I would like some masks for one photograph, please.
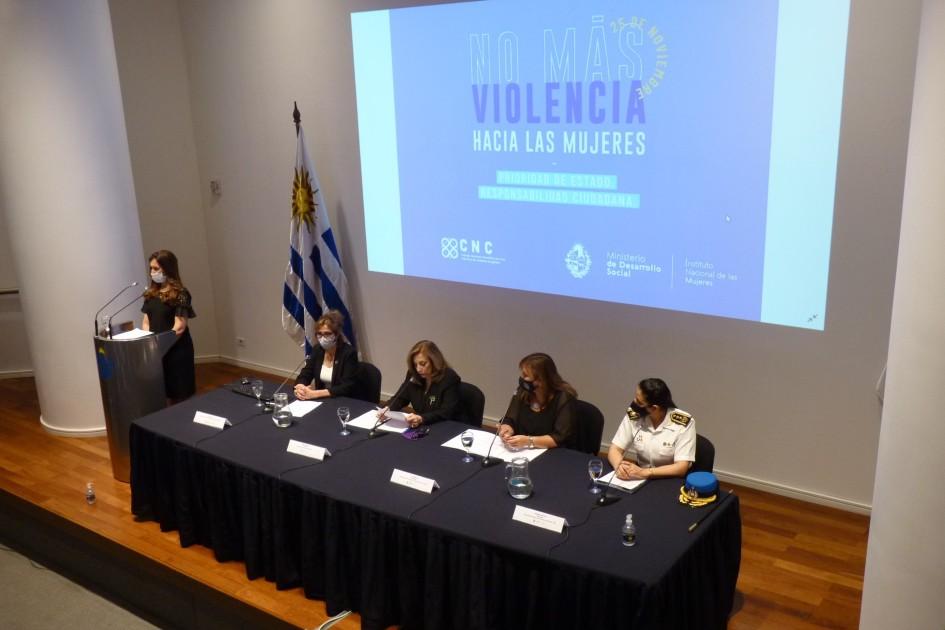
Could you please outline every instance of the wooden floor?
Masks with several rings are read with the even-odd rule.
[[[106,438],[67,438],[48,435],[38,423],[39,409],[33,378],[0,379],[0,491],[5,491],[212,588],[300,628],[314,628],[327,618],[323,603],[306,599],[300,589],[277,591],[273,584],[261,579],[248,581],[242,563],[217,563],[209,550],[198,546],[181,549],[176,532],[161,533],[156,523],[135,522],[130,513],[130,487],[112,478]],[[858,624],[869,518],[744,488],[735,488],[741,500],[743,532],[742,560],[735,611],[728,626],[733,630],[768,629],[856,628]],[[207,391],[253,372],[224,364],[197,365],[198,390]],[[91,507],[84,502],[85,483],[95,481],[98,501]],[[360,627],[358,616],[353,615],[332,627],[344,630]]]

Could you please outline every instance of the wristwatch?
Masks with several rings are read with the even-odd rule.
[[[530,449],[533,448],[534,448],[534,440],[533,436],[529,436],[528,439],[528,445]]]

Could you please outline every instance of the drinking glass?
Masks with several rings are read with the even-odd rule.
[[[263,380],[253,380],[251,384],[251,388],[253,393],[257,400],[256,407],[262,407],[264,406],[261,400],[261,396],[263,392]]]
[[[350,412],[349,408],[345,406],[342,406],[337,409],[337,414],[338,418],[342,425],[342,430],[339,434],[343,436],[347,436],[352,433],[347,429],[347,423],[350,418]]]
[[[591,486],[589,491],[594,494],[598,494],[601,492],[601,488],[596,484],[596,480],[601,476],[603,469],[603,464],[601,460],[597,458],[589,460],[587,467],[589,475],[591,479]]]
[[[465,454],[462,460],[465,463],[470,463],[474,461],[474,459],[469,452],[469,448],[473,445],[474,435],[471,430],[465,430],[461,435],[461,443],[465,450]]]
[[[288,404],[287,393],[282,392],[273,394],[273,420],[276,425],[281,428],[286,428],[291,426],[293,417],[292,413],[288,408]]]

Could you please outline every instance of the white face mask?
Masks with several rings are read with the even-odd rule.
[[[160,271],[155,272],[151,272],[150,277],[152,281],[158,284],[162,284],[165,282],[166,278],[165,274]]]
[[[320,345],[324,350],[328,350],[332,348],[336,345],[336,336],[331,335],[324,337],[318,337],[318,341]]]

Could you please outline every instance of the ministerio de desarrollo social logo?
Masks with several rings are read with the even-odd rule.
[[[567,253],[564,260],[566,267],[573,277],[577,279],[582,279],[589,273],[592,262],[591,256],[585,247],[580,243],[576,243]]]

